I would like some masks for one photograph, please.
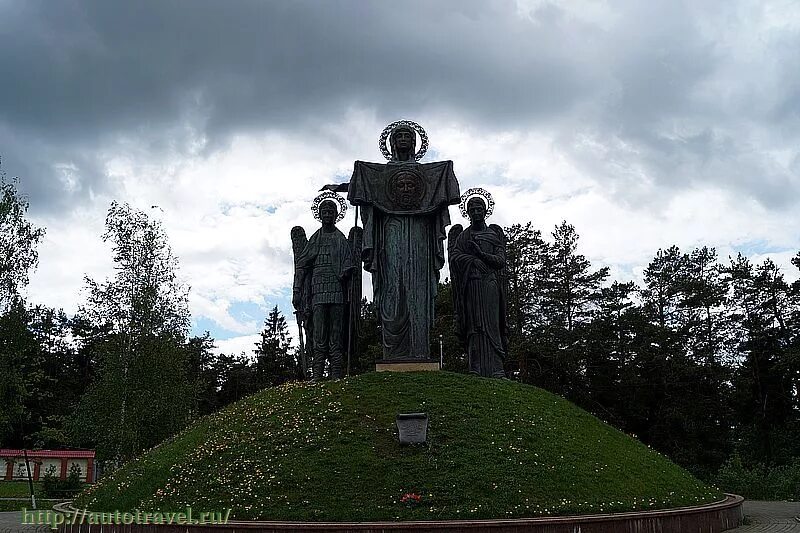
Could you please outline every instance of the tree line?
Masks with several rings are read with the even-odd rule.
[[[733,458],[746,464],[783,465],[798,461],[800,450],[800,281],[789,284],[778,266],[769,258],[756,265],[741,254],[721,261],[713,248],[703,247],[682,251],[676,246],[658,250],[644,270],[641,283],[610,281],[608,268],[594,268],[578,249],[578,236],[573,226],[565,222],[556,226],[548,240],[531,223],[508,227],[509,370],[520,380],[563,395],[614,426],[633,435],[705,479],[713,479],[721,467]],[[800,252],[791,261],[800,270]]]
[[[25,219],[29,203],[16,192],[17,182],[0,173],[0,247],[3,251],[0,275],[0,447],[19,448],[83,447],[96,449],[99,462],[113,467],[166,439],[196,419],[257,390],[300,377],[286,322],[276,306],[267,316],[261,338],[250,354],[215,355],[211,335],[191,335],[188,302],[189,287],[178,280],[178,259],[173,255],[162,225],[142,211],[113,201],[108,211],[102,239],[111,244],[116,273],[108,280],[84,279],[85,299],[73,316],[44,305],[27,303],[21,295],[38,258],[35,248],[45,233]]]
[[[683,250],[673,246],[658,251],[643,272],[642,283],[611,281],[608,268],[595,268],[578,250],[579,235],[569,223],[560,223],[547,238],[530,223],[506,227],[509,346],[507,368],[510,378],[541,387],[572,400],[605,421],[643,441],[706,480],[714,480],[734,467],[747,471],[792,467],[800,473],[800,335],[800,282],[788,283],[777,264],[768,259],[756,265],[741,255],[722,261],[711,247]],[[27,204],[16,192],[15,183],[1,176],[0,245],[4,251],[0,283],[0,445],[7,447],[91,447],[107,463],[118,464],[161,442],[198,418],[263,388],[302,378],[297,351],[282,313],[276,306],[266,316],[260,340],[249,354],[215,354],[211,335],[190,335],[187,286],[178,281],[178,264],[160,222],[125,204],[111,203],[102,239],[112,244],[115,273],[109,280],[84,279],[87,296],[75,315],[24,301],[20,295],[37,260],[36,245],[45,232],[26,221]],[[450,283],[444,279],[437,296],[432,353],[443,352],[444,369],[464,373],[468,366],[454,326]],[[372,302],[363,299],[352,374],[371,371],[380,355],[380,328]],[[792,262],[800,269],[800,252]]]

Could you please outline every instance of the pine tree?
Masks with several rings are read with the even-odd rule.
[[[545,267],[548,277],[545,290],[546,303],[545,308],[547,313],[551,318],[551,323],[571,332],[577,324],[588,321],[594,308],[592,304],[597,298],[600,286],[609,275],[609,267],[603,267],[595,271],[591,271],[591,262],[583,255],[577,253],[577,242],[579,237],[573,226],[564,221],[553,230],[553,242],[550,246],[545,262]]]
[[[653,259],[644,272],[645,288],[640,292],[647,313],[654,318],[660,328],[664,331],[674,330],[682,326],[683,322],[680,312],[680,305],[681,277],[685,259],[676,245],[665,250],[659,249]]]
[[[727,329],[724,313],[727,285],[721,274],[714,249],[703,247],[684,255],[676,245],[665,250],[660,249],[644,272],[645,286],[640,292],[644,322],[640,324],[637,345],[636,365],[640,370],[638,381],[643,389],[636,394],[639,405],[635,423],[644,441],[670,456],[673,460],[701,475],[708,475],[720,465],[729,453],[728,438],[730,415],[727,399],[729,373],[725,363],[725,344]]]
[[[36,419],[29,407],[41,396],[46,393],[47,382],[42,370],[43,366],[42,354],[35,337],[28,327],[29,321],[29,312],[22,301],[17,297],[0,317],[0,407],[0,444],[17,447],[28,446],[32,444],[28,438],[38,427]]]
[[[89,382],[83,363],[71,338],[71,322],[63,311],[38,305],[30,309],[28,328],[37,340],[42,364],[40,370],[45,385],[40,393],[28,407],[28,411],[37,422],[31,434],[31,439],[35,446],[49,448],[62,446],[69,442],[64,430],[64,422],[75,409]]]
[[[214,369],[215,357],[213,352],[214,340],[207,331],[201,336],[194,336],[189,338],[185,346],[187,357],[187,377],[190,387],[193,392],[193,412],[201,415],[205,415],[215,411],[219,408],[217,390],[220,384],[219,375]]]
[[[797,368],[792,340],[797,334],[791,330],[792,320],[800,308],[796,293],[789,287],[776,264],[769,259],[756,267],[739,254],[725,270],[732,287],[730,320],[735,333],[739,361],[733,379],[734,406],[738,422],[737,435],[739,442],[738,451],[747,463],[779,464],[800,453],[800,448],[794,435],[798,428],[797,401]]]
[[[718,469],[730,453],[729,437],[732,415],[730,411],[730,370],[728,349],[730,333],[725,315],[728,287],[714,248],[701,247],[684,256],[684,266],[681,276],[682,308],[686,322],[685,330],[686,364],[685,375],[691,384],[691,401],[685,405],[684,421],[689,425],[687,432],[687,443],[683,446],[684,462],[696,466],[696,473],[709,475]]]
[[[291,339],[285,318],[275,305],[266,318],[264,328],[261,334],[261,340],[256,344],[255,357],[256,380],[260,387],[275,386],[290,380],[297,379],[299,375],[299,363],[296,358],[296,354],[291,348]]]
[[[627,429],[626,413],[629,400],[628,396],[631,380],[633,352],[632,341],[637,323],[634,317],[637,310],[632,299],[638,287],[632,282],[622,283],[615,281],[611,287],[602,287],[596,301],[597,309],[592,321],[581,329],[585,339],[586,381],[588,389],[588,409],[617,427]]]
[[[544,267],[549,247],[542,237],[541,231],[533,229],[532,223],[528,221],[525,225],[515,224],[505,229],[507,240],[507,249],[508,293],[507,306],[509,346],[508,365],[512,374],[518,369],[520,381],[529,382],[532,378],[529,363],[538,368],[533,354],[537,352],[534,339],[534,333],[542,328],[548,320],[542,308],[547,274]]]
[[[245,352],[238,355],[220,354],[213,363],[214,373],[218,376],[219,386],[217,393],[217,403],[221,408],[259,390],[256,383],[254,366]]]
[[[683,299],[680,305],[685,312],[686,324],[689,341],[687,348],[690,357],[707,367],[719,365],[718,355],[723,356],[726,334],[724,315],[728,286],[722,274],[722,269],[717,260],[716,252],[713,248],[703,247],[694,250],[688,255],[684,256],[684,267],[682,272],[680,289],[683,295]]]
[[[544,272],[542,310],[548,321],[536,332],[539,339],[535,346],[539,365],[543,370],[541,385],[578,403],[582,403],[588,392],[585,385],[586,362],[585,357],[585,329],[596,310],[596,302],[599,297],[601,285],[609,275],[608,266],[593,271],[589,260],[577,251],[578,235],[573,226],[564,221],[553,230],[553,242],[548,246],[543,267]]]

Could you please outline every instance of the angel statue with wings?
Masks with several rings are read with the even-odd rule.
[[[470,372],[486,377],[505,377],[504,364],[507,352],[506,303],[505,273],[506,265],[506,240],[502,228],[495,224],[487,225],[485,219],[493,212],[494,202],[489,192],[479,188],[473,188],[462,194],[460,206],[462,215],[470,220],[470,225],[465,229],[459,224],[452,227],[448,236],[448,255],[453,291],[455,317],[458,332],[468,356]]]
[[[312,379],[319,380],[323,377],[326,359],[329,363],[329,378],[336,379],[343,377],[345,372],[343,361],[344,340],[348,339],[348,347],[353,333],[351,324],[355,316],[352,308],[357,308],[361,298],[353,292],[360,293],[360,275],[352,275],[359,270],[353,256],[351,243],[334,224],[344,217],[347,205],[342,197],[331,191],[327,191],[316,197],[311,208],[315,218],[321,222],[321,227],[306,241],[304,228],[297,226],[291,229],[293,247],[295,271],[292,300],[300,328],[310,340],[310,350],[300,344],[305,363],[309,351],[311,355]],[[359,286],[357,291],[352,290],[356,282]],[[304,364],[304,372],[308,364]]]

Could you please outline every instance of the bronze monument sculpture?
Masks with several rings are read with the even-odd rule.
[[[341,231],[334,224],[342,219],[347,208],[343,199],[334,192],[326,191],[318,196],[312,205],[315,218],[321,222],[321,227],[306,241],[303,227],[297,226],[291,230],[295,268],[292,301],[300,327],[306,332],[306,340],[310,339],[312,376],[315,381],[323,378],[326,359],[330,363],[329,375],[333,380],[344,376],[343,352],[344,348],[343,340],[348,337],[346,327],[353,315],[350,308],[361,303],[353,301],[351,287],[352,273],[356,268],[350,243]],[[308,365],[304,362],[304,371]]]
[[[464,230],[459,223],[451,228],[448,238],[448,255],[453,291],[455,318],[458,332],[468,356],[470,372],[486,377],[505,377],[504,363],[507,352],[505,269],[506,263],[506,240],[502,228],[497,225],[486,225],[485,220],[493,211],[494,203],[490,194],[483,189],[473,188],[464,193],[460,204],[462,215],[470,220],[470,225]]]
[[[365,270],[372,274],[374,300],[381,325],[384,362],[409,362],[430,361],[430,332],[434,318],[434,301],[438,287],[439,272],[444,264],[444,249],[445,229],[450,223],[448,207],[459,202],[459,186],[454,173],[452,161],[418,163],[427,149],[427,136],[419,125],[410,121],[396,121],[385,128],[378,143],[387,160],[386,164],[356,161],[352,177],[347,187],[349,202],[360,208],[363,225],[363,243],[361,254]],[[416,153],[415,133],[419,135],[422,145]],[[387,137],[391,147],[386,147]]]

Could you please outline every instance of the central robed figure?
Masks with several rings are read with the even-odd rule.
[[[430,333],[434,317],[434,302],[438,287],[439,273],[445,262],[444,246],[445,228],[451,223],[447,206],[458,204],[460,199],[459,187],[451,161],[419,163],[428,142],[422,127],[410,121],[399,121],[388,126],[381,137],[380,147],[389,161],[385,164],[356,161],[348,189],[348,202],[360,208],[364,234],[361,255],[365,269],[372,274],[374,300],[381,324],[384,361],[417,361],[430,359]],[[416,153],[416,132],[423,140],[422,148]],[[387,136],[391,149],[390,153],[386,148]]]

